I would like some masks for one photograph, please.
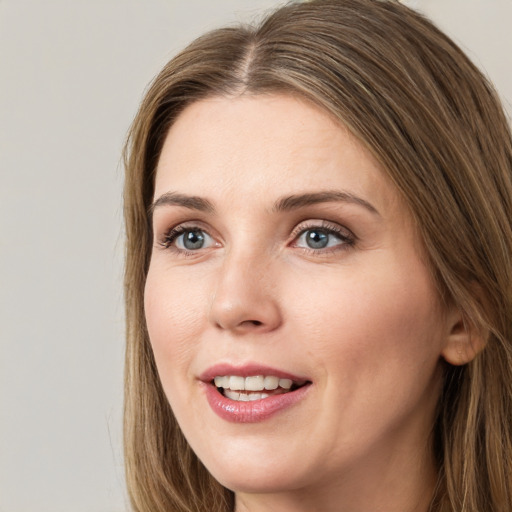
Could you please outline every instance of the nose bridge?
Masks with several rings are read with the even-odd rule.
[[[273,264],[271,255],[266,250],[259,250],[253,246],[246,247],[233,247],[227,251],[222,265],[217,276],[210,311],[210,320],[217,328],[234,331],[240,333],[251,331],[267,332],[276,329],[282,321],[273,273]]]

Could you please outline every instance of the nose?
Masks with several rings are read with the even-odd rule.
[[[220,270],[216,277],[209,315],[210,322],[218,329],[230,331],[236,334],[270,332],[278,328],[282,322],[282,317],[276,283],[271,270],[272,264],[264,256],[249,253],[241,254],[232,253],[226,257]]]

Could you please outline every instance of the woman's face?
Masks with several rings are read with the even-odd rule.
[[[332,482],[380,478],[388,470],[408,471],[411,464],[423,464],[440,387],[440,356],[450,331],[407,209],[371,154],[346,130],[315,106],[286,95],[207,99],[191,105],[180,115],[166,138],[157,169],[153,210],[154,245],[145,291],[146,319],[156,362],[165,393],[188,442],[212,474],[226,487],[242,493],[270,492],[324,486]]]

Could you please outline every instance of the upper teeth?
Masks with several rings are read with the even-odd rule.
[[[277,389],[279,387],[289,390],[293,383],[291,379],[281,379],[275,376],[263,376],[262,375],[245,377],[239,376],[216,376],[214,379],[215,386],[221,388],[241,391],[242,390],[252,391],[273,390]]]

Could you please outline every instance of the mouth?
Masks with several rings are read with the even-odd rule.
[[[248,402],[262,400],[275,396],[293,392],[308,384],[308,381],[288,378],[284,378],[274,375],[251,375],[246,377],[238,375],[224,375],[220,376],[216,376],[212,379],[211,384],[216,387],[218,392],[227,399],[239,402]]]
[[[249,363],[242,365],[234,365],[227,363],[221,363],[211,367],[198,377],[208,403],[213,412],[217,414],[221,419],[236,423],[253,423],[262,422],[286,411],[297,407],[307,399],[311,392],[313,382],[304,376],[294,375],[288,372],[262,365],[258,363]]]

